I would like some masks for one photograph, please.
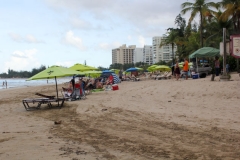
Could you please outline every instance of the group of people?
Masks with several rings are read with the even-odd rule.
[[[175,65],[172,66],[172,75],[176,74],[175,75],[177,81],[180,77],[181,73],[181,69],[180,69],[178,61],[176,59]],[[189,71],[188,65],[188,61],[185,57],[183,67],[183,75],[185,75],[185,78],[187,81],[188,77],[188,69]]]
[[[92,89],[103,89],[105,85],[106,86],[112,84],[113,84],[113,76],[111,75],[110,74],[108,78],[101,77],[93,79],[89,79],[80,77],[78,80],[78,81],[75,82],[75,78],[71,79],[70,83],[69,81],[68,83],[68,87],[62,87],[63,91],[64,91],[64,95],[68,97],[72,97],[76,89],[78,89],[80,92],[80,97],[85,96],[85,93],[89,93]]]

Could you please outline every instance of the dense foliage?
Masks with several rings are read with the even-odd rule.
[[[16,71],[9,69],[8,68],[8,73],[4,73],[0,74],[0,77],[3,78],[28,78],[46,69],[46,67],[42,65],[38,68],[33,68],[32,71]]]

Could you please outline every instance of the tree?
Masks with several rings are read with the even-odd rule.
[[[204,17],[203,17],[206,12],[210,13],[214,13],[216,11],[211,10],[210,7],[212,7],[217,8],[217,7],[216,3],[212,2],[206,3],[206,0],[195,0],[195,3],[187,2],[186,2],[181,5],[183,9],[182,9],[181,13],[184,14],[185,14],[190,11],[191,13],[191,15],[189,19],[189,26],[193,20],[196,16],[198,13],[200,17],[200,44],[202,48],[203,46],[203,21]]]
[[[120,63],[113,63],[115,64],[111,64],[109,68],[110,69],[122,69],[123,67],[124,66]]]
[[[165,39],[164,37],[162,42],[161,40],[160,47],[161,47],[165,45],[167,45],[171,44],[172,50],[172,60],[174,63],[174,47],[176,39],[178,35],[178,33],[177,29],[172,28],[168,28],[167,30],[168,31],[166,36],[165,34]]]
[[[238,33],[240,33],[240,0],[222,0],[222,2],[219,2],[218,5],[222,7],[222,8],[226,10],[223,13],[220,18],[224,21],[226,21],[230,18],[232,19],[233,27],[234,25],[234,30]]]
[[[222,40],[222,32],[223,28],[225,28],[228,30],[226,31],[231,30],[232,26],[232,21],[230,19],[226,20],[221,19],[222,13],[220,10],[213,15],[209,13],[206,13],[206,16],[207,18],[204,23],[205,29],[204,37],[206,37],[205,42],[205,46],[209,46],[211,47],[218,48],[219,46],[219,42],[223,41]]]

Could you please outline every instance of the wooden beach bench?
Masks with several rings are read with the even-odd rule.
[[[52,103],[56,103],[58,104],[57,107],[60,108],[63,106],[65,99],[63,98],[57,98],[59,99],[55,98],[53,99],[45,98],[25,98],[27,99],[23,99],[22,102],[24,106],[27,111],[38,109],[40,109],[41,105],[43,104],[47,104],[48,107],[51,108],[53,107]],[[30,104],[34,105],[36,106],[30,106]]]
[[[55,97],[56,96],[51,96],[38,93],[36,93],[34,94],[45,98],[54,99]]]

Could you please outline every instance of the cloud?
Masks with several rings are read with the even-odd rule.
[[[15,41],[18,42],[22,42],[23,40],[23,38],[18,34],[13,33],[9,33],[10,38]]]
[[[66,67],[70,67],[76,62],[70,61],[58,61],[60,62],[56,62],[55,65]]]
[[[111,52],[111,51],[113,48],[117,48],[122,45],[121,44],[120,42],[116,42],[110,43],[102,42],[104,43],[99,43],[99,48],[103,50],[107,50]]]
[[[25,41],[29,43],[40,43],[42,42],[38,40],[32,35],[26,35]]]
[[[87,48],[83,45],[82,40],[82,39],[74,35],[75,34],[71,31],[68,31],[65,36],[63,40],[63,43],[69,45],[76,47],[81,50],[85,50]]]
[[[93,28],[92,24],[88,21],[77,18],[70,18],[70,20],[69,20],[71,25],[75,28],[88,30],[89,29]]]
[[[146,43],[145,42],[145,38],[143,36],[139,36],[138,39],[138,41],[140,45],[140,47],[143,47]]]
[[[30,71],[32,68],[39,67],[40,64],[35,57],[37,52],[37,49],[33,48],[35,49],[24,50],[26,51],[21,51],[17,50],[12,53],[10,59],[5,62],[4,65],[4,71],[7,71],[8,69],[12,69],[16,71],[25,70]]]
[[[22,43],[20,42],[35,43],[43,43],[43,41],[37,40],[33,35],[29,34],[24,37],[23,37],[20,35],[12,32],[10,33],[9,34],[10,38],[14,41],[18,42]]]

